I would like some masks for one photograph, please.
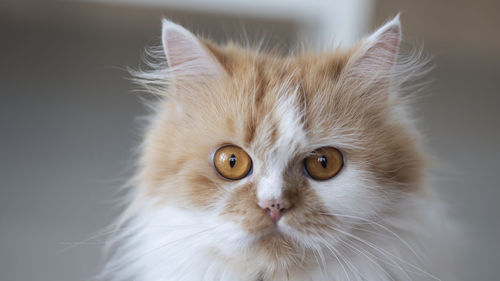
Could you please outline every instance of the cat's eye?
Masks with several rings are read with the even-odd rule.
[[[327,180],[333,177],[339,173],[343,166],[343,156],[341,152],[337,149],[332,147],[325,147],[315,150],[312,155],[304,159],[304,167],[308,175],[312,178],[316,180]]]
[[[216,170],[222,177],[232,180],[238,180],[246,177],[249,173],[252,167],[252,161],[248,154],[244,150],[239,147],[232,145],[226,145],[218,148],[214,154],[213,162]]]

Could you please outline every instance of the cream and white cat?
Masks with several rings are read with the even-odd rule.
[[[426,157],[419,144],[419,136],[408,113],[406,99],[401,94],[402,85],[420,73],[421,62],[414,59],[403,59],[397,55],[402,35],[398,16],[352,48],[319,53],[298,50],[295,55],[283,56],[229,44],[222,46],[200,39],[179,25],[164,19],[162,35],[163,49],[153,70],[137,73],[137,78],[149,91],[162,97],[154,106],[155,110],[146,133],[128,207],[120,223],[120,232],[112,241],[114,251],[103,273],[104,279],[113,281],[236,280],[254,281],[391,280],[439,280],[443,278],[435,269],[444,259],[436,260],[435,254],[446,239],[440,228],[441,217],[426,178]]]

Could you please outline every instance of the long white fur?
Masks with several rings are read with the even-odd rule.
[[[314,281],[333,280],[340,281],[371,280],[441,280],[435,275],[437,271],[432,268],[432,253],[441,246],[434,235],[442,233],[439,206],[428,191],[411,194],[389,194],[382,196],[376,192],[377,184],[371,175],[347,160],[345,167],[339,175],[330,181],[322,182],[310,181],[311,186],[320,196],[330,215],[335,216],[340,222],[330,234],[316,235],[305,235],[289,226],[285,215],[278,225],[283,233],[306,248],[316,250],[318,263],[308,268],[298,268],[288,276],[276,276],[272,281]],[[120,234],[112,239],[113,253],[100,278],[110,281],[191,281],[234,280],[256,281],[261,279],[259,260],[247,255],[249,247],[260,237],[245,232],[239,225],[220,218],[218,214],[223,206],[216,206],[215,211],[202,212],[158,204],[159,198],[140,198],[134,196],[133,202],[141,202],[130,208],[124,221],[120,226]],[[301,112],[291,94],[281,100],[277,109],[280,127],[280,138],[273,150],[273,158],[278,160],[259,164],[267,173],[258,189],[258,197],[263,200],[280,196],[281,175],[291,151],[327,143],[340,148],[355,142],[356,138],[350,133],[343,134],[342,128],[331,128],[339,133],[333,138],[310,143],[299,120]],[[164,68],[158,72],[142,73],[140,79],[148,85],[160,76],[177,71]],[[367,40],[376,40],[382,31],[400,23],[396,17]],[[390,216],[379,217],[377,212],[385,207],[390,200],[394,211]],[[181,27],[164,21],[164,34],[168,33],[168,28],[172,28],[184,35],[186,31]],[[248,262],[249,266],[233,268],[234,264]],[[211,68],[210,63],[202,60],[202,66]],[[291,91],[284,84],[283,91]],[[398,197],[397,203],[390,199]],[[162,87],[154,88],[160,92]]]
[[[134,280],[138,281],[173,280],[258,280],[260,274],[250,266],[244,270],[231,268],[231,259],[244,259],[245,251],[257,237],[250,236],[238,226],[230,222],[219,219],[216,214],[199,213],[166,206],[161,208],[153,207],[155,202],[150,202],[136,209],[134,213],[129,219],[121,235],[115,237],[118,248],[101,277],[111,281]],[[414,198],[406,196],[397,207],[400,212],[397,216],[381,218],[350,214],[368,206],[360,204],[357,209],[350,212],[336,213],[332,210],[332,215],[336,215],[343,223],[337,230],[341,235],[327,240],[304,235],[287,226],[285,217],[280,223],[283,232],[298,241],[302,241],[305,247],[330,248],[332,252],[318,252],[323,262],[312,268],[303,269],[290,277],[278,276],[273,280],[340,280],[439,280],[429,268],[429,258],[423,254],[430,249],[436,250],[438,237],[432,237],[432,233],[440,233],[440,222],[435,220],[436,209],[427,198]],[[225,257],[211,256],[214,248],[223,253]],[[415,241],[420,241],[425,247],[421,249]],[[343,200],[329,199],[337,204]],[[338,261],[331,253],[337,254]],[[355,230],[349,228],[356,225]],[[299,275],[307,272],[307,276]]]

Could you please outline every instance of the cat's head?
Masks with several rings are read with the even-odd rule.
[[[232,251],[239,253],[259,253],[272,259],[278,256],[282,264],[296,259],[298,253],[321,251],[347,236],[357,225],[399,210],[394,208],[402,197],[419,191],[422,184],[424,161],[417,144],[416,136],[406,115],[398,91],[405,69],[397,62],[402,29],[397,17],[350,49],[318,53],[300,52],[296,55],[282,56],[239,47],[233,44],[220,46],[198,38],[182,27],[164,20],[162,38],[164,55],[168,66],[144,77],[147,83],[165,86],[155,89],[166,97],[156,106],[157,111],[147,135],[140,164],[139,180],[142,200],[154,199],[158,208],[173,207],[188,215],[184,220],[207,218],[202,222],[224,230],[214,238],[214,249],[230,256]]]

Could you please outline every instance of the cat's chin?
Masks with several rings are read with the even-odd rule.
[[[264,231],[262,235],[260,236],[265,238],[268,237],[272,237],[276,238],[283,237],[284,235],[284,229],[277,224],[271,224],[266,231]]]
[[[291,249],[297,247],[302,243],[296,239],[302,238],[295,234],[296,230],[291,229],[290,226],[284,224],[278,223],[279,224],[272,223],[264,230],[261,233],[254,235],[252,241],[253,241],[252,246],[257,246],[258,249],[261,246],[268,247],[271,243],[275,248],[277,244],[278,245],[285,245]]]

